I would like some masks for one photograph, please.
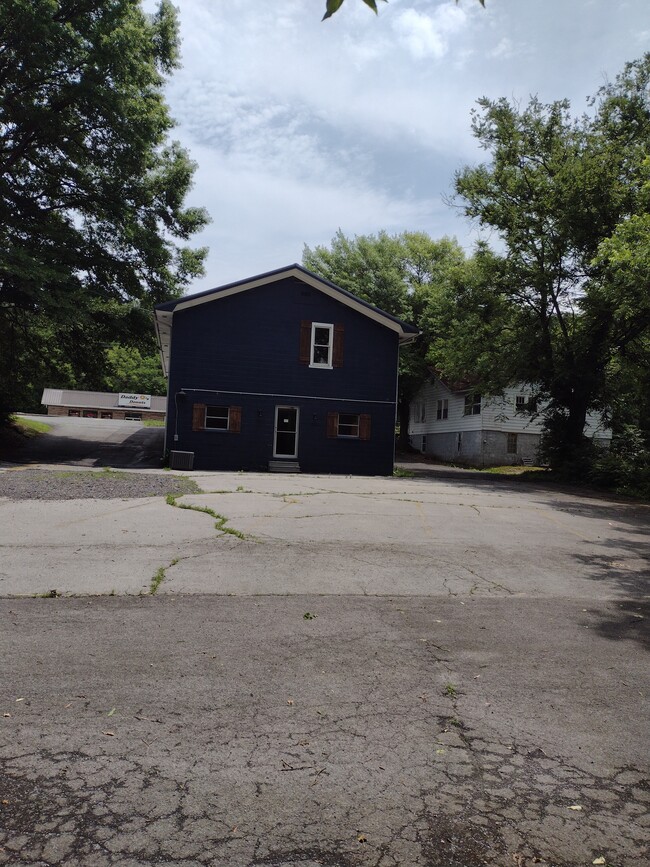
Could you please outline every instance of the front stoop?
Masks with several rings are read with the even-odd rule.
[[[299,473],[301,472],[299,463],[297,461],[283,460],[271,460],[269,463],[269,471],[272,472],[295,473]]]

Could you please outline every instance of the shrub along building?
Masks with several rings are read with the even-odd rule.
[[[171,465],[201,469],[298,471],[357,474],[391,474],[393,469],[399,346],[417,338],[418,330],[295,264],[291,266],[157,306],[155,320],[163,367],[169,383],[166,443]]]
[[[448,384],[436,375],[420,389],[410,407],[409,440],[414,447],[425,454],[443,460],[481,467],[493,465],[530,464],[537,462],[544,421],[540,415],[532,416],[528,411],[532,388],[522,383],[505,390],[503,396],[493,397],[480,394],[467,382]],[[611,430],[604,425],[602,417],[597,413],[590,413],[587,417],[584,434],[600,445],[607,446],[611,440]]]

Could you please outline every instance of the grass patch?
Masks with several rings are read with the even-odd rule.
[[[447,683],[444,690],[445,694],[453,699],[457,698],[457,689],[455,685],[451,683]]]
[[[506,465],[502,466],[487,467],[479,470],[484,473],[503,475],[525,476],[528,474],[534,475],[540,472],[547,472],[547,468],[537,466]]]
[[[152,579],[150,583],[150,594],[155,595],[165,578],[166,571],[165,567],[160,567],[155,574]]]
[[[416,475],[413,471],[404,469],[400,467],[395,467],[393,471],[393,476],[400,478],[412,478]]]
[[[249,538],[242,532],[234,528],[228,526],[228,518],[215,512],[214,510],[204,506],[200,506],[177,502],[179,494],[168,494],[166,497],[166,503],[171,506],[182,509],[190,510],[206,514],[215,519],[215,529],[220,532],[237,537],[242,540]]]
[[[114,470],[109,467],[105,467],[100,470],[60,471],[52,472],[51,477],[59,479],[78,479],[82,478],[91,479],[100,483],[106,480],[110,481],[127,479],[131,477],[130,473]]]
[[[143,426],[148,427],[164,427],[166,423],[162,420],[154,419],[144,419],[142,422]]]
[[[14,415],[10,419],[13,425],[22,433],[28,437],[32,437],[41,435],[47,433],[51,430],[51,425],[38,421]]]

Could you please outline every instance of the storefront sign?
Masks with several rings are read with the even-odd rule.
[[[119,393],[118,406],[123,407],[133,407],[150,408],[151,404],[151,395],[138,394],[132,393]]]

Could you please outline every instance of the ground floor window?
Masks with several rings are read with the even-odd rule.
[[[369,414],[361,414],[329,412],[327,416],[327,436],[333,438],[342,438],[366,440],[370,440],[371,418]]]
[[[221,406],[207,405],[205,413],[205,429],[229,430],[229,417],[230,416],[229,407],[225,406]]]
[[[426,454],[427,444],[427,436],[423,434],[422,439],[422,444],[421,451]]]
[[[68,411],[68,416],[73,417],[80,417],[80,411],[76,409],[71,409],[69,410]]]
[[[219,405],[194,404],[192,410],[192,431],[206,430],[217,431],[240,432],[241,426],[241,407],[235,406]]]
[[[101,418],[104,419],[111,419],[114,417],[113,416],[112,412],[101,412]]]
[[[517,454],[517,433],[507,433],[507,454]]]
[[[99,413],[95,410],[84,410],[83,413],[83,417],[86,418],[97,418]]]
[[[337,436],[341,437],[344,436],[355,437],[359,437],[359,428],[360,416],[357,414],[338,414]]]
[[[125,412],[124,418],[125,420],[140,421],[142,420],[142,414],[140,413],[129,412]]]

